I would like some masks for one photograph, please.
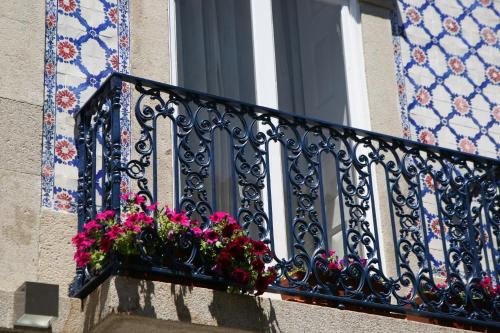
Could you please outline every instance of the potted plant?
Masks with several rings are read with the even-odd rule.
[[[253,240],[247,236],[244,231],[230,215],[224,212],[216,212],[210,218],[213,225],[204,232],[200,242],[200,248],[206,264],[214,275],[223,278],[232,284],[227,287],[228,292],[235,293],[246,293],[256,295],[262,294],[275,279],[277,275],[275,269],[271,267],[266,267],[265,260],[270,257],[270,250],[264,242]]]

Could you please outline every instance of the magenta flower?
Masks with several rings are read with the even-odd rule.
[[[337,262],[333,261],[328,264],[328,266],[329,270],[334,271],[336,270],[340,271],[341,269],[341,267]]]
[[[88,264],[90,261],[91,254],[89,252],[85,252],[77,251],[74,256],[74,258],[78,267],[81,268]]]
[[[154,221],[154,219],[143,212],[142,212],[138,214],[137,219],[138,221],[142,221],[144,224],[149,225],[153,223]]]
[[[130,222],[132,224],[136,224],[138,222],[139,218],[138,214],[130,214],[127,218],[126,222]]]
[[[212,222],[217,223],[221,222],[222,221],[227,217],[229,216],[229,214],[225,212],[215,212],[209,217]]]
[[[80,247],[80,244],[84,241],[85,241],[87,237],[85,233],[83,232],[78,232],[77,235],[72,238],[72,242],[76,247]]]
[[[177,213],[172,216],[171,221],[175,223],[180,224],[184,226],[188,227],[190,226],[190,222],[189,218],[185,215],[181,213]]]
[[[212,230],[208,230],[204,232],[204,237],[207,242],[207,243],[212,244],[218,241],[218,235],[216,231]]]
[[[170,219],[172,219],[173,215],[174,217],[175,211],[171,210],[170,209],[167,205],[165,208],[165,212],[166,216]]]
[[[145,202],[145,198],[144,197],[140,195],[136,195],[134,200],[135,204],[139,205]]]
[[[108,210],[101,213],[99,213],[96,215],[96,219],[99,220],[104,221],[113,218],[115,216],[115,212],[111,210]]]
[[[100,243],[101,249],[104,253],[108,253],[112,246],[112,243],[110,239],[105,237],[103,238],[102,238]]]
[[[124,232],[124,231],[121,227],[117,225],[113,225],[110,229],[106,234],[107,237],[111,240],[117,239],[120,234]]]
[[[94,220],[92,220],[85,224],[84,224],[83,228],[87,233],[95,229],[96,230],[100,228],[100,225]]]
[[[191,230],[196,237],[200,237],[203,233],[202,229],[198,227],[195,227],[191,228]]]
[[[133,222],[132,222],[129,220],[128,220],[123,223],[123,224],[127,229],[132,231],[135,232],[140,232],[141,230],[140,226],[139,226]]]
[[[127,193],[120,196],[120,197],[122,200],[129,201],[132,195],[131,193]]]
[[[155,211],[157,209],[158,205],[158,203],[154,203],[154,204],[146,206],[146,210],[151,211]]]

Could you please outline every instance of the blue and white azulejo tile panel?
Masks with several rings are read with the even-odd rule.
[[[406,137],[426,143],[459,150],[464,152],[496,158],[500,157],[500,0],[398,0],[398,11],[393,18],[394,46],[403,129]]]
[[[393,14],[393,37],[398,89],[404,137],[428,144],[441,146],[469,153],[500,159],[500,0],[398,0],[398,11]],[[440,221],[438,208],[436,204],[435,185],[430,175],[423,175],[422,201],[426,204],[418,222],[425,231],[431,257],[431,264],[434,274],[444,280],[446,275],[442,246],[442,242],[448,242],[449,235],[447,226]],[[487,234],[483,240],[488,241]]]
[[[113,71],[129,73],[129,0],[46,0],[45,96],[44,111],[42,166],[42,206],[57,210],[71,212],[76,212],[77,169],[76,150],[74,139],[74,114]],[[123,151],[123,159],[127,160],[129,152],[128,136],[130,125],[128,110],[130,102],[128,87],[124,86],[122,123]]]

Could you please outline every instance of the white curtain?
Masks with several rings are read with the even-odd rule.
[[[255,91],[252,36],[250,10],[250,4],[248,0],[181,0],[176,2],[177,14],[177,25],[178,67],[179,85],[212,94],[255,103]],[[234,179],[232,178],[230,153],[231,149],[230,134],[216,131],[213,139],[215,148],[213,162],[215,166],[216,184],[209,183],[209,193],[215,185],[216,207],[211,207],[215,210],[224,210],[236,214],[236,210],[239,205],[239,193],[235,193]]]

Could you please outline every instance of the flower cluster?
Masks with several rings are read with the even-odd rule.
[[[492,280],[489,276],[484,278],[480,281],[481,288],[482,287],[483,288],[487,295],[491,297],[495,297],[500,294],[500,285],[498,284],[495,286],[493,286],[493,284]]]
[[[430,284],[425,284],[421,291],[423,295],[432,300],[438,299],[438,294],[443,292],[452,293],[456,297],[462,301],[466,296],[465,291],[455,292],[449,289],[448,279],[442,283],[438,283],[434,286],[430,286]],[[500,285],[494,286],[492,279],[488,276],[479,281],[479,285],[482,289],[487,297],[494,298],[500,295]],[[407,300],[411,298],[413,293],[413,288],[411,288],[406,296]],[[475,299],[482,298],[478,295],[473,293],[471,298]]]
[[[129,256],[139,255],[139,251],[136,240],[139,233],[145,228],[153,224],[153,218],[147,215],[145,211],[141,211],[140,205],[146,200],[141,196],[131,194],[121,197],[126,201],[125,210],[124,222],[119,224],[114,211],[110,210],[105,211],[96,215],[95,219],[88,222],[83,226],[83,231],[80,232],[71,240],[76,247],[74,258],[78,267],[83,267],[88,265],[90,269],[100,270],[109,256],[110,249],[115,250],[122,255]]]
[[[107,211],[97,214],[96,218],[86,223],[83,231],[78,233],[73,239],[73,243],[76,247],[76,252],[74,258],[78,267],[87,267],[91,270],[99,270],[103,268],[112,250],[125,257],[139,256],[141,241],[139,235],[147,228],[153,231],[154,221],[152,215],[156,217],[158,236],[162,243],[174,248],[182,248],[184,236],[188,235],[192,241],[191,245],[198,246],[205,272],[224,278],[234,286],[227,288],[232,292],[250,293],[257,295],[262,294],[272,282],[276,279],[277,273],[275,269],[266,267],[265,258],[270,256],[270,250],[264,242],[251,240],[233,217],[224,212],[217,212],[210,216],[211,224],[209,228],[202,230],[198,222],[191,220],[184,212],[177,212],[168,208],[158,209],[157,204],[146,206],[144,197],[133,194],[126,194],[120,198],[126,203],[119,221],[114,211]],[[181,251],[174,255],[180,255]]]
[[[227,279],[236,285],[228,288],[230,292],[246,292],[258,295],[262,294],[272,282],[276,279],[277,273],[273,268],[266,268],[265,263],[263,259],[270,254],[270,250],[264,242],[260,241],[255,241],[248,237],[238,224],[229,214],[222,212],[216,212],[209,218],[212,222],[212,228],[206,230],[203,234],[201,242],[201,251],[209,263],[213,265],[213,271],[218,275]]]
[[[198,238],[203,234],[203,232],[199,225],[198,221],[191,221],[184,213],[171,210],[167,207],[164,211],[157,211],[158,234],[163,241],[174,245],[178,245],[181,237],[189,232],[194,236]]]
[[[330,250],[328,254],[324,253],[323,252],[322,256],[328,263],[328,269],[333,272],[338,271],[340,272],[345,266],[344,260],[343,259],[339,260],[335,253],[336,253],[334,250]]]

